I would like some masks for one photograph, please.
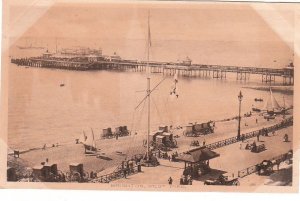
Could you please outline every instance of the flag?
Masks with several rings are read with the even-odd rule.
[[[178,85],[177,87],[178,79],[178,75],[176,70],[174,77],[174,84],[171,89],[170,95],[173,96],[173,95],[176,96],[177,99],[179,97],[178,90]]]
[[[178,83],[178,75],[176,70],[174,77],[174,82],[175,84]]]
[[[151,37],[150,24],[150,13],[148,10],[148,46],[151,47]]]

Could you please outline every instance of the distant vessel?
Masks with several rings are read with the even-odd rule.
[[[256,112],[260,112],[261,110],[258,108],[252,107],[252,111]]]
[[[257,103],[258,100],[258,102],[262,102],[264,100],[261,98],[256,98],[254,99]]]
[[[98,151],[98,149],[96,145],[95,140],[93,129],[91,127],[92,135],[88,137],[83,130],[83,140],[82,138],[81,142],[84,146],[86,156],[87,155],[96,155]]]
[[[61,87],[65,86],[65,84],[63,83],[61,83],[60,86]]]
[[[270,91],[269,96],[263,108],[262,107],[262,111],[269,113],[267,114],[272,114],[281,113],[283,112],[283,108],[279,105],[277,101],[273,95],[271,88],[270,87]]]
[[[30,45],[31,46],[16,46],[20,49],[45,49],[45,47],[38,46],[34,46]]]
[[[29,46],[27,40],[26,41],[26,45],[24,46],[17,46],[18,48],[23,50],[24,49],[45,49],[45,47],[39,46],[33,46],[31,42]]]

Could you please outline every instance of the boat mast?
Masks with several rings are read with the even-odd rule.
[[[284,94],[283,97],[283,105],[284,103],[283,110],[283,116],[285,117],[286,110],[285,99]]]
[[[91,127],[92,135],[93,139],[92,146],[94,146],[95,149],[96,147],[96,146],[94,134],[93,129]]]
[[[57,52],[57,37],[56,39],[56,54]]]
[[[149,145],[150,127],[150,93],[151,95],[150,86],[150,78],[149,61],[149,49],[151,45],[150,32],[150,20],[149,18],[150,14],[148,10],[148,29],[147,46],[147,64],[146,69],[148,69],[147,85],[147,89],[148,107],[148,123],[147,128],[148,126],[147,133],[147,160],[150,160],[150,156],[149,152],[150,150]]]
[[[149,144],[150,128],[150,77],[148,77],[147,80],[147,89],[148,105],[148,122],[147,137],[147,159],[150,159],[149,151],[150,147],[149,149]]]

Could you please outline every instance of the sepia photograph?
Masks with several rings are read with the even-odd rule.
[[[298,3],[202,2],[158,2],[62,1],[28,1],[3,1],[2,88],[3,117],[1,138],[6,159],[3,163],[4,177],[3,185],[12,188],[48,188],[162,191],[231,191],[250,192],[254,190],[261,192],[297,192],[299,179],[298,171],[299,137],[293,132],[294,128],[294,72],[298,57],[295,46],[299,38],[300,9]]]

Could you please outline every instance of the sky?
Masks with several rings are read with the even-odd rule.
[[[122,58],[142,60],[146,59],[147,37],[147,24],[148,10],[150,14],[150,22],[152,46],[150,50],[150,60],[169,61],[175,61],[189,56],[194,63],[248,66],[282,67],[290,62],[293,58],[294,28],[294,15],[293,6],[276,4],[226,4],[222,3],[180,4],[157,4],[152,6],[145,4],[72,4],[56,4],[45,6],[36,5],[32,6],[14,6],[10,8],[9,30],[12,46],[19,45],[25,45],[29,43],[46,46],[51,50],[55,49],[56,39],[59,48],[70,47],[78,45],[95,48],[102,48],[104,54],[110,55],[117,52]]]

